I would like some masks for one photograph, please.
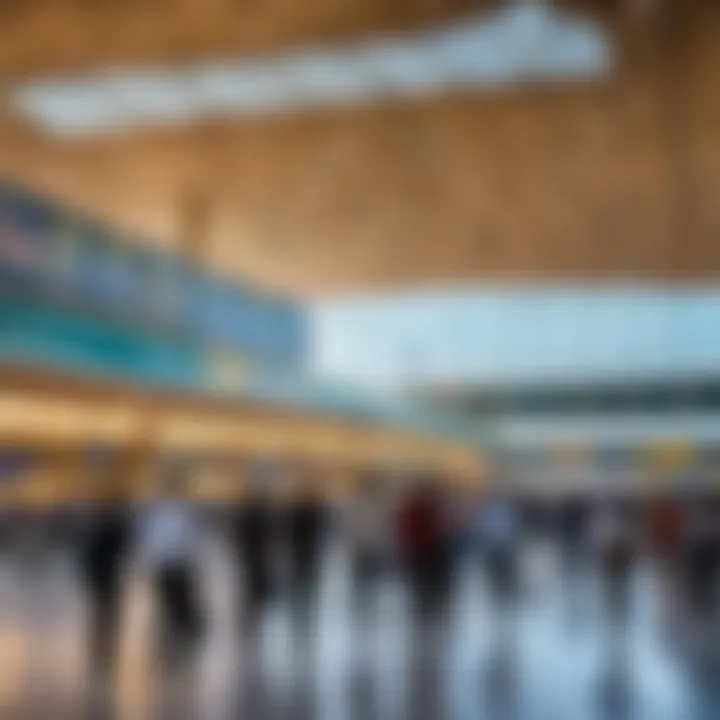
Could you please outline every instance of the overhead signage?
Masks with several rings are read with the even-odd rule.
[[[145,327],[150,323],[159,332],[180,329],[200,343],[226,346],[241,354],[247,353],[271,363],[297,367],[302,361],[305,328],[301,312],[292,303],[213,278],[165,253],[150,250],[106,228],[23,192],[0,185],[0,275],[13,281],[2,285],[7,288],[38,281],[60,291],[83,312],[87,309],[119,313]]]

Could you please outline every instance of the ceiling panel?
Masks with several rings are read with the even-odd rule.
[[[301,294],[317,294],[427,283],[504,279],[717,277],[720,272],[720,212],[716,201],[720,175],[720,20],[712,8],[692,25],[691,42],[668,51],[667,38],[656,28],[642,60],[603,84],[443,94],[414,102],[389,102],[381,106],[137,131],[103,139],[63,141],[41,136],[7,115],[0,122],[0,172],[136,234],[140,240],[175,247],[182,236],[183,204],[199,194],[205,197],[208,215],[201,253],[213,268]],[[426,19],[462,10],[461,3],[420,2],[362,3],[347,0],[327,6],[325,18],[347,17]],[[242,3],[242,12],[263,14],[266,3]],[[294,19],[287,28],[304,28],[309,21]],[[321,29],[341,27],[340,20],[326,20]],[[0,59],[11,53],[0,39]],[[147,12],[128,5],[128,14]],[[363,25],[347,19],[347,28]]]

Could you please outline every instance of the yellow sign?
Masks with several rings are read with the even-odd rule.
[[[692,464],[695,454],[693,446],[690,443],[682,441],[670,441],[650,447],[648,452],[650,465],[654,468],[667,471],[684,470]]]
[[[245,363],[236,355],[231,353],[219,351],[211,351],[207,360],[208,383],[211,389],[222,391],[239,391],[243,386],[246,372]]]

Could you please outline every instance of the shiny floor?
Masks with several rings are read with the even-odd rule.
[[[14,557],[0,560],[0,718],[226,719],[409,720],[593,720],[717,720],[720,716],[720,625],[688,614],[674,584],[649,561],[637,563],[632,582],[632,601],[625,627],[610,624],[603,607],[601,583],[592,565],[585,565],[571,584],[563,574],[557,552],[550,546],[533,546],[523,555],[524,581],[516,611],[498,609],[491,600],[480,565],[469,557],[458,570],[453,592],[440,613],[421,617],[414,613],[405,585],[390,575],[372,589],[363,603],[353,588],[347,554],[339,542],[327,553],[318,602],[303,610],[280,597],[256,620],[245,620],[235,601],[236,576],[228,550],[220,538],[211,538],[204,552],[202,586],[210,623],[205,641],[193,652],[170,657],[157,651],[153,597],[141,568],[134,568],[129,576],[117,670],[109,680],[94,671],[85,654],[87,609],[68,555],[56,553],[20,563]]]

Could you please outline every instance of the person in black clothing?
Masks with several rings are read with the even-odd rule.
[[[561,501],[558,514],[558,530],[559,538],[567,554],[567,559],[571,564],[578,559],[579,552],[583,547],[587,534],[590,514],[588,504],[581,496],[571,496]]]
[[[696,498],[690,508],[690,518],[686,542],[686,561],[687,587],[693,610],[699,618],[710,618],[716,613],[718,576],[720,567],[720,501],[714,498]]]
[[[247,496],[237,513],[234,524],[234,535],[243,571],[245,587],[245,597],[250,611],[260,610],[272,594],[273,587],[272,566],[272,553],[276,524],[276,519],[268,484],[271,479],[267,476],[260,475],[252,479]]]
[[[573,494],[559,499],[554,520],[555,539],[557,540],[561,555],[562,569],[562,580],[564,584],[564,596],[566,600],[566,615],[570,628],[574,629],[584,618],[588,603],[585,595],[587,587],[585,583],[582,570],[587,567],[590,534],[591,508],[589,501],[579,494]]]
[[[292,588],[298,599],[307,600],[314,591],[318,580],[326,515],[324,506],[313,483],[305,481],[298,489],[299,490],[287,511],[287,537],[289,548]]]
[[[589,536],[591,515],[590,507],[583,497],[575,494],[560,501],[557,518],[557,535],[563,559],[564,577],[571,587],[574,587],[584,560],[586,560],[587,544]]]
[[[118,498],[105,497],[93,508],[87,533],[84,539],[81,555],[81,572],[86,586],[90,608],[90,650],[94,666],[102,672],[107,671],[114,660],[121,613],[123,567],[130,543],[131,527],[128,511],[123,501]]]
[[[142,558],[152,577],[160,614],[161,649],[179,657],[185,655],[185,650],[192,650],[203,639],[208,622],[201,582],[201,570],[204,529],[203,516],[194,502],[190,498],[195,469],[194,465],[181,462],[163,468],[162,496],[145,509],[140,518],[138,547]]]

